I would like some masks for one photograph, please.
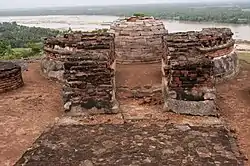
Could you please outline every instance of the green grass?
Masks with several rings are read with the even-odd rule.
[[[33,53],[31,49],[29,48],[13,48],[11,52],[12,53],[10,53],[7,55],[1,57],[0,55],[0,61],[1,59],[3,60],[7,60],[20,59],[32,57],[36,57],[41,56],[41,52],[40,54],[37,54]]]
[[[11,49],[15,52],[19,52],[28,51],[32,50],[29,48],[15,48]]]
[[[249,64],[250,62],[250,53],[239,53],[238,56],[240,60],[244,60],[248,62]]]

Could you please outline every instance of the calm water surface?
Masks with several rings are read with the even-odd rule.
[[[32,26],[49,28],[53,28],[62,30],[66,30],[70,28],[74,30],[81,30],[85,31],[97,29],[102,28],[109,28],[109,23],[119,18],[118,17],[112,16],[88,16],[83,15],[79,16],[26,16],[18,17],[20,16],[12,17],[0,17],[0,22],[11,22],[15,21],[19,24],[28,26]],[[211,23],[199,23],[191,22],[175,21],[163,20],[164,23],[169,32],[187,31],[200,30],[203,28],[212,27],[226,27],[231,28],[235,35],[234,36],[235,39],[250,40],[250,25],[237,25],[233,24]]]

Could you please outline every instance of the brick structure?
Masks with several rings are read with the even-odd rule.
[[[67,55],[71,55],[72,53],[72,49],[69,47],[64,47],[64,37],[53,37],[51,38],[45,39],[44,44],[44,56],[41,61],[41,69],[45,76],[51,79],[53,79],[62,82],[64,81],[63,76],[64,73],[63,62],[61,58],[61,56]]]
[[[57,59],[62,62],[64,71],[63,72],[64,85],[63,90],[64,107],[71,115],[75,115],[87,113],[117,113],[119,108],[115,96],[116,92],[115,87],[115,63],[114,40],[114,36],[107,33],[75,33],[71,34],[67,34],[62,37],[50,38],[45,41],[57,47]],[[48,51],[54,49],[52,48],[46,48]]]
[[[118,100],[120,104],[125,105],[136,99],[142,104],[160,104],[164,103],[164,110],[171,111],[178,113],[196,115],[218,115],[215,102],[216,100],[216,92],[215,83],[234,77],[238,73],[239,67],[238,59],[234,47],[235,42],[232,38],[233,34],[230,29],[224,28],[207,28],[200,31],[181,32],[168,34],[161,21],[146,17],[131,17],[127,19],[118,21],[111,25],[110,33],[85,33],[79,32],[58,37],[54,37],[46,39],[44,49],[46,57],[42,62],[42,68],[49,77],[53,77],[64,82],[64,95],[65,109],[75,115],[79,113],[91,112],[98,113],[114,113],[118,112],[119,108]],[[160,58],[163,62],[158,62]]]
[[[170,34],[163,37],[163,44],[165,52],[164,53],[162,62],[163,80],[164,109],[170,111],[186,114],[197,115],[217,115],[215,102],[216,98],[216,94],[215,83],[225,79],[230,78],[236,75],[238,71],[238,59],[234,49],[234,41],[232,38],[233,34],[230,29],[224,28],[206,28],[199,32],[182,32]]]
[[[164,37],[163,44],[164,42],[164,49],[165,51],[162,62],[163,62],[162,68],[163,74],[163,85],[164,105],[164,109],[170,111],[183,114],[200,115],[216,115],[215,96],[215,84],[213,68],[213,64],[210,58],[206,57],[199,49],[201,45],[200,39],[198,38],[199,34],[198,32],[188,32],[186,33],[180,33],[170,34]]]
[[[110,28],[110,33],[115,33],[115,40],[117,60],[118,63],[126,64],[131,63],[135,64],[135,62],[141,63],[142,62],[160,62],[162,53],[161,42],[161,36],[167,33],[167,31],[162,21],[154,19],[153,17],[138,17],[134,16],[121,20],[117,21],[112,24]]]
[[[11,62],[0,62],[0,93],[5,92],[12,90],[18,89],[24,85],[23,79],[22,78],[21,67]]]
[[[168,34],[162,21],[149,17],[133,16],[115,22],[111,25],[110,29],[110,33],[115,34],[115,49],[117,61],[117,88],[119,101],[130,101],[134,99],[138,100],[142,103],[148,104],[149,103],[161,103],[162,99],[161,86],[161,57],[163,52],[161,43],[161,39],[163,35]]]
[[[214,75],[216,79],[216,82],[221,82],[228,79],[232,78],[237,75],[237,74],[239,70],[239,63],[237,55],[235,51],[235,40],[232,38],[233,34],[230,29],[226,28],[204,28],[199,35],[199,37],[201,41],[201,48],[198,49],[206,56],[211,58],[214,64]]]

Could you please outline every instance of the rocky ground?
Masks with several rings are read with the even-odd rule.
[[[220,126],[207,127],[183,125],[169,124],[163,125],[157,124],[140,125],[136,124],[104,125],[77,125],[57,126],[52,128],[49,132],[45,133],[37,140],[32,149],[26,152],[22,158],[17,162],[16,166],[26,165],[27,166],[59,166],[63,165],[86,166],[100,165],[107,166],[137,166],[142,165],[146,166],[155,165],[171,165],[175,166],[184,165],[192,165],[201,166],[216,165],[227,166],[225,165],[239,166],[243,165],[243,161],[237,151],[237,147],[228,132],[224,127]]]
[[[60,86],[53,82],[47,80],[39,74],[39,63],[33,63],[29,64],[28,69],[24,74],[25,87],[15,91],[0,95],[0,130],[2,137],[0,137],[0,165],[6,166],[13,165],[28,148],[36,140],[35,144],[22,157],[15,165],[80,165],[84,166],[101,165],[219,165],[243,165],[243,157],[238,150],[242,151],[246,157],[250,158],[250,116],[249,98],[250,92],[250,64],[242,60],[240,75],[234,80],[232,80],[218,86],[218,104],[220,108],[221,118],[211,117],[199,117],[183,116],[172,113],[161,113],[161,106],[149,106],[139,105],[136,101],[132,101],[121,106],[123,111],[121,114],[111,115],[88,116],[77,118],[61,117],[55,126],[50,129],[45,126],[51,125],[55,122],[55,118],[62,115],[62,106],[60,92]],[[249,161],[245,161],[245,165],[250,165]],[[237,142],[233,137],[237,135]],[[239,142],[240,148],[236,147]]]

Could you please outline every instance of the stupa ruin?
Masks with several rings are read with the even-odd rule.
[[[64,96],[65,110],[73,114],[72,115],[90,112],[101,113],[118,113],[120,104],[128,104],[132,100],[142,100],[141,104],[155,104],[162,105],[163,110],[170,111],[182,114],[198,115],[205,116],[210,115],[214,116],[218,114],[216,107],[216,91],[215,84],[234,77],[238,72],[239,68],[239,64],[237,56],[235,52],[235,42],[232,38],[233,34],[230,29],[224,28],[207,28],[199,31],[172,33],[168,34],[162,22],[151,17],[129,17],[128,18],[115,22],[111,26],[110,33],[79,33],[67,34],[61,37],[46,38],[44,50],[46,56],[42,64],[43,71],[49,75],[56,75],[60,81],[64,82]]]
[[[126,18],[117,22],[114,22],[111,26],[109,32],[115,34],[115,50],[117,58],[117,63],[125,64],[146,62],[150,63],[159,62],[161,61],[162,50],[161,45],[161,40],[162,36],[168,34],[162,21],[155,19],[152,17],[138,17],[134,16],[132,17]]]
[[[21,68],[21,67],[11,62],[0,62],[0,93],[2,92],[6,92],[8,91],[17,89],[23,86],[24,84],[22,77]]]

